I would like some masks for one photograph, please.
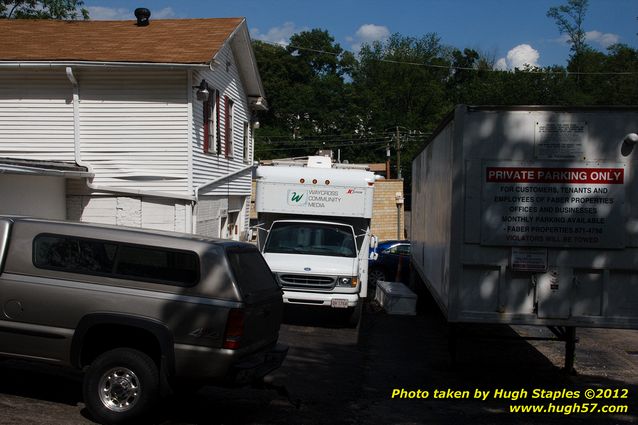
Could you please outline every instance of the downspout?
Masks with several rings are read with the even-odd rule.
[[[81,157],[80,130],[79,99],[79,84],[73,73],[72,67],[66,66],[66,75],[73,87],[73,105],[74,127],[74,157],[77,165],[87,168],[89,172],[95,176],[95,173],[90,164],[83,161]],[[87,178],[86,181],[87,186],[94,191],[112,193],[120,193],[163,198],[194,200],[195,197],[183,194],[153,192],[144,190],[118,188],[116,189],[95,184]]]
[[[188,192],[191,193],[194,191],[193,173],[193,163],[194,159],[193,144],[193,92],[192,88],[193,84],[193,71],[189,70],[187,74],[187,112],[188,116],[187,131],[187,155],[188,159],[187,168],[187,178]],[[194,224],[194,211],[197,205],[195,201],[191,201],[187,207],[185,228],[186,226],[187,233],[195,234],[197,230]]]

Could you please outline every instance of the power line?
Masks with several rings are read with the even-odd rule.
[[[278,151],[294,149],[310,149],[333,148],[354,148],[362,146],[382,145],[395,140],[395,134],[390,137],[375,137],[340,140],[307,140],[303,141],[295,140],[285,140],[270,142],[260,141],[256,140],[260,151]],[[403,142],[421,142],[427,140],[431,134],[412,135],[414,134],[404,134],[402,137]]]
[[[412,66],[416,66],[429,68],[455,70],[471,71],[480,72],[511,72],[511,71],[488,68],[463,67],[450,65],[439,65],[435,64],[393,60],[389,59],[372,59],[373,61]],[[632,71],[612,72],[585,72],[557,71],[553,71],[538,69],[528,69],[521,71],[529,74],[550,75],[565,75],[566,77],[572,75],[576,76],[581,75],[599,76],[612,75],[619,76],[634,75],[638,73]],[[263,40],[258,41],[271,45],[281,47],[290,47],[299,50],[304,50],[324,54],[332,55],[336,57],[341,54],[315,49],[289,44],[284,46],[280,43],[276,43]],[[353,51],[345,50],[344,51],[355,55]]]
[[[338,139],[343,138],[347,139],[368,138],[391,137],[394,133],[388,132],[380,132],[369,135],[355,134],[324,135],[314,135],[298,136],[294,137],[290,135],[273,136],[263,135],[255,135],[255,139],[282,139],[302,142],[308,140],[323,138]]]
[[[329,145],[321,144],[314,146],[304,145],[300,146],[296,146],[292,145],[287,147],[266,147],[260,146],[256,148],[257,151],[262,152],[269,152],[290,150],[309,149],[313,149],[344,148],[351,147],[368,146],[383,145],[387,143],[387,140],[379,140],[381,141],[367,142],[360,142],[362,143],[343,145],[345,144]]]
[[[303,140],[293,139],[289,138],[285,140],[268,140],[268,138],[262,139],[255,139],[256,142],[262,145],[281,145],[285,144],[293,146],[301,146],[309,144],[313,144],[338,143],[342,145],[350,145],[376,141],[383,142],[395,140],[393,136],[380,136],[378,137],[352,138],[324,140],[312,140],[314,139]],[[429,138],[430,134],[414,135],[403,134],[401,138],[406,141],[413,141],[423,140]]]
[[[378,141],[384,141],[392,139],[386,135],[382,137],[354,138],[350,138],[338,140],[339,139],[323,140],[316,140],[311,139],[305,140],[297,140],[293,139],[273,141],[265,140],[256,140],[258,143],[271,145],[276,144],[284,144],[299,145],[310,144],[333,143],[350,144],[359,142]]]

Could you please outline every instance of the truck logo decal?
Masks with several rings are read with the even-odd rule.
[[[309,267],[305,267],[304,270],[305,271],[309,272],[310,270],[311,272],[311,268]]]
[[[300,192],[289,190],[288,193],[288,205],[305,205],[307,201],[307,196],[305,196],[307,192]]]

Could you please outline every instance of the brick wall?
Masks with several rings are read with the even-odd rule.
[[[403,193],[403,180],[388,179],[386,180],[376,180],[374,188],[373,211],[371,227],[372,233],[377,236],[380,241],[390,239],[397,239],[397,214],[399,215],[400,225],[400,232],[399,239],[405,238],[404,231],[405,224],[404,221],[404,207],[403,203],[398,211],[395,197],[397,192]]]

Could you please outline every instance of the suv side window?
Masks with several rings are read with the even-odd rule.
[[[194,252],[174,250],[164,248],[129,244],[68,236],[45,234],[40,234],[34,239],[33,250],[33,264],[39,268],[67,272],[102,276],[142,281],[148,281],[177,286],[193,286],[199,281],[199,258]]]
[[[400,244],[395,246],[388,249],[388,253],[392,254],[403,255],[409,255],[410,253],[410,245],[408,244]]]

